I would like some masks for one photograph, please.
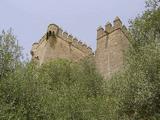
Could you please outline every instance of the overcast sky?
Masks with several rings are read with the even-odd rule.
[[[47,29],[47,27],[50,23],[54,23],[60,26],[64,30],[86,43],[90,46],[95,50],[96,44],[96,30],[99,25],[104,26],[107,21],[113,22],[114,18],[117,16],[119,16],[125,25],[128,26],[128,20],[135,17],[144,10],[145,0],[0,0],[0,30],[4,29],[6,30],[11,27],[14,29],[14,33],[17,37],[24,49],[24,52],[29,54],[32,44],[32,43],[36,42],[43,36]]]

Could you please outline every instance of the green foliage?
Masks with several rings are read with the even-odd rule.
[[[160,43],[160,39],[159,41],[160,35],[160,21],[159,23],[160,17],[160,1],[158,0],[151,0],[147,1],[147,10],[140,16],[131,21],[130,31],[133,39],[131,41],[132,44],[135,49],[138,49],[138,47],[143,46],[144,46],[153,42]]]
[[[48,87],[48,90],[50,90],[50,101],[47,101],[50,109],[52,111],[53,117],[53,118],[58,119],[73,120],[77,119],[78,120],[84,120],[100,118],[99,113],[97,116],[97,110],[101,111],[99,102],[103,96],[102,83],[102,79],[99,75],[95,70],[95,68],[93,64],[91,65],[87,63],[92,63],[90,62],[84,61],[80,64],[65,60],[56,60],[58,61],[51,62],[41,67],[40,72],[43,74],[39,77],[43,79]]]
[[[43,101],[43,95],[44,91],[40,80],[38,79],[37,75],[36,68],[34,65],[30,64],[28,65],[25,66],[27,67],[18,68],[6,78],[2,79],[0,83],[0,119],[7,120],[13,120],[24,119],[28,120],[35,119],[47,119],[44,115],[45,111],[42,111],[44,106]]]
[[[19,67],[6,78],[2,79],[0,83],[0,106],[1,110],[0,115],[0,119],[16,119],[14,120],[21,119],[25,119],[29,120],[34,119],[46,119],[50,120],[54,119],[61,120],[73,120],[77,119],[78,120],[99,119],[103,120],[106,116],[105,110],[103,104],[105,101],[102,77],[97,73],[95,68],[93,64],[86,60],[80,63],[76,63],[66,60],[61,60],[61,59],[42,65],[40,68],[31,63],[26,65],[23,67]]]
[[[132,36],[131,43],[132,46],[129,49],[126,55],[125,70],[121,72],[114,76],[111,80],[107,81],[106,89],[110,95],[112,106],[116,106],[114,111],[112,113],[114,114],[112,118],[117,116],[118,119],[133,120],[159,120],[160,116],[160,59],[160,21],[159,23],[160,17],[160,10],[159,6],[160,0],[152,0],[147,2],[147,9],[142,15],[137,17],[136,19],[131,22],[130,31]]]
[[[8,72],[9,72],[13,71],[20,62],[20,59],[22,55],[21,52],[21,47],[19,46],[15,36],[13,35],[12,30],[13,29],[9,29],[7,32],[3,31],[2,32],[0,35],[0,79],[8,74]]]
[[[115,98],[117,103],[117,112],[114,114],[119,116],[119,119],[130,119],[137,120],[141,119],[148,120],[156,119],[157,120],[160,116],[160,112],[159,108],[160,102],[160,72],[160,46],[154,45],[156,44],[152,44],[147,46],[139,48],[139,53],[132,51],[133,52],[128,55],[127,63],[128,62],[127,66],[125,71],[114,77],[110,80],[108,90],[115,93],[112,98]]]
[[[146,0],[146,7],[151,10],[155,10],[159,8],[158,7],[160,6],[160,0]]]

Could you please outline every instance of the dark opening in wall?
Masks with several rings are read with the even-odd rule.
[[[51,36],[55,38],[56,38],[55,32],[54,31],[52,32],[53,31],[48,31],[46,37],[47,41],[50,36]]]
[[[48,33],[48,36],[51,36],[52,32],[50,30]]]

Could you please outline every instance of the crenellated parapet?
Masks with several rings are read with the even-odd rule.
[[[39,52],[41,50],[47,48],[45,47],[47,44],[49,40],[50,45],[51,44],[56,44],[55,39],[58,43],[59,40],[62,41],[66,42],[65,46],[66,45],[68,44],[68,46],[70,49],[71,50],[75,50],[77,49],[86,55],[93,55],[93,51],[92,51],[91,47],[88,46],[80,40],[79,40],[75,37],[74,37],[70,34],[69,34],[58,26],[59,25],[54,24],[50,24],[48,27],[47,31],[46,32],[42,38],[40,39],[38,43],[33,43],[31,52],[32,58],[35,58],[37,56],[37,52]]]
[[[120,31],[121,29],[123,33],[127,36],[129,35],[127,34],[129,34],[127,29],[125,25],[122,24],[122,22],[119,17],[116,17],[114,21],[113,22],[113,26],[112,23],[108,22],[106,23],[105,28],[104,28],[100,26],[99,28],[98,26],[97,33],[97,40],[98,40],[104,36],[108,35],[113,32],[120,29]]]
[[[68,32],[62,30],[64,29],[62,29],[58,26],[54,24],[51,24],[48,26],[47,35],[49,35],[48,37],[46,38],[50,37],[50,35],[54,35],[56,36],[54,37],[59,37],[65,41],[69,43],[69,45],[73,45],[72,46],[77,48],[82,51],[85,52],[92,54],[93,53],[91,47],[88,46],[80,40],[79,40],[75,37],[73,37],[73,35],[68,33]]]
[[[38,43],[33,43],[32,45],[32,49],[36,49],[38,47]]]

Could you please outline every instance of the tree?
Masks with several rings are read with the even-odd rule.
[[[112,103],[114,104],[113,106],[117,105],[116,112],[113,112],[115,117],[116,115],[119,119],[134,120],[158,120],[160,117],[160,109],[159,111],[160,103],[160,21],[159,23],[160,17],[160,11],[159,0],[151,0],[147,2],[147,6],[146,10],[143,14],[138,16],[138,17],[131,21],[130,25],[130,31],[132,38],[130,39],[131,45],[127,53],[126,58],[125,70],[120,72],[119,74],[114,76],[111,80],[108,81],[108,85],[106,89],[108,89],[109,93],[115,93],[111,95]]]
[[[15,120],[20,119],[24,119],[28,120],[33,119],[37,120],[42,119],[52,120],[53,119],[57,120],[61,119],[68,120],[75,120],[75,119],[79,120],[98,119],[102,120],[106,118],[107,115],[105,109],[104,105],[105,101],[103,85],[103,80],[101,76],[97,72],[94,66],[91,62],[85,60],[80,63],[76,63],[71,61],[65,60],[60,59],[46,63],[41,66],[37,66],[34,64],[30,63],[16,69],[6,77],[1,80],[0,89],[0,119],[11,119]]]
[[[5,76],[7,76],[7,74],[15,69],[16,67],[20,62],[21,56],[22,58],[22,51],[21,53],[22,47],[20,47],[16,38],[13,34],[12,29],[9,29],[7,32],[3,31],[2,32],[0,35],[0,79]]]
[[[34,120],[47,119],[50,117],[49,116],[46,111],[46,103],[44,103],[44,102],[48,95],[47,91],[45,91],[45,87],[41,80],[42,79],[38,79],[38,68],[34,64],[30,63],[28,64],[27,64],[23,67],[19,67],[15,69],[12,73],[8,74],[8,76],[2,79],[0,83],[0,119],[7,120],[11,119],[14,120]]]
[[[146,1],[146,7],[147,7],[145,11],[142,15],[140,15],[134,19],[135,20],[130,21],[130,30],[132,38],[131,42],[133,47],[133,48],[138,49],[138,47],[144,46],[151,43],[155,42],[156,43],[160,43],[160,39],[159,41],[160,35],[160,21],[159,23],[160,15],[160,1],[158,0],[150,0]]]
[[[60,59],[60,60],[53,61],[43,65],[40,70],[40,79],[42,79],[47,87],[46,88],[50,91],[46,101],[48,104],[48,111],[51,111],[52,115],[52,118],[56,119],[75,120],[75,119],[79,120],[98,119],[105,117],[105,113],[103,113],[103,106],[100,101],[102,101],[103,95],[103,90],[102,77],[97,73],[95,69],[94,64],[85,60],[80,63],[75,63],[71,61],[65,60]],[[103,116],[100,115],[103,114]]]

